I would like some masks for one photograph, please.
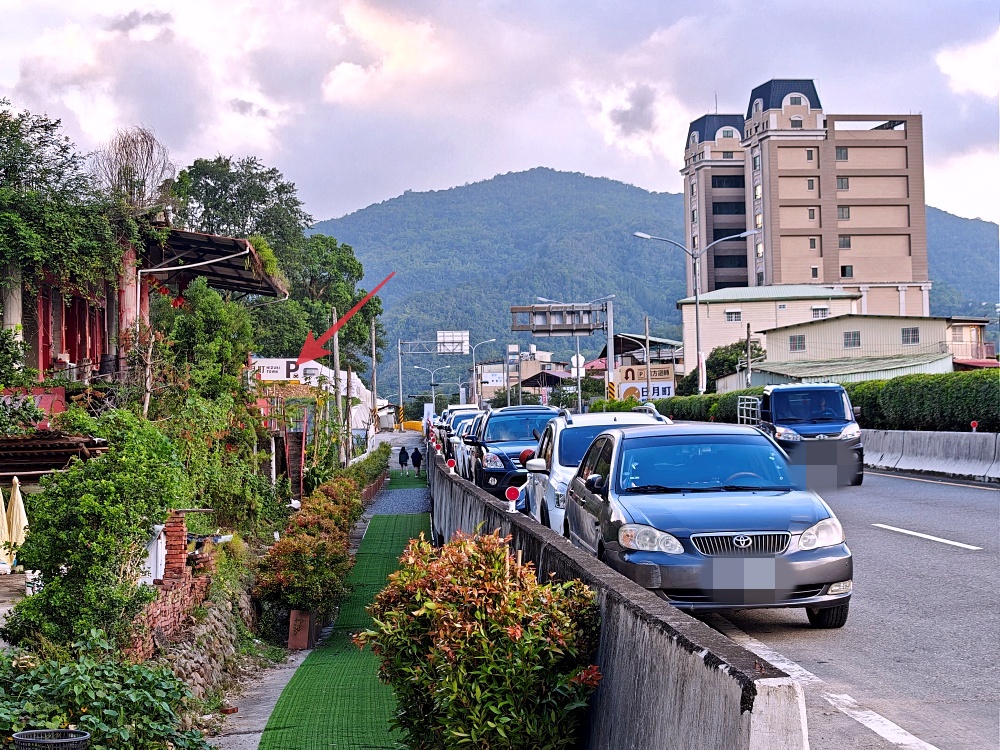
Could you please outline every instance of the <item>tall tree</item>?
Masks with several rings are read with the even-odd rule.
[[[181,171],[173,189],[178,202],[178,216],[184,226],[197,231],[244,238],[253,235],[263,235],[273,246],[280,260],[301,242],[304,230],[312,225],[313,219],[303,208],[294,183],[287,181],[278,169],[265,167],[257,157],[250,156],[239,159],[220,155],[213,159],[198,159],[189,167]]]
[[[158,141],[152,130],[144,127],[134,127],[117,131],[107,145],[92,156],[91,168],[97,179],[110,194],[124,203],[138,216],[164,206],[168,203],[176,169],[165,146]]]

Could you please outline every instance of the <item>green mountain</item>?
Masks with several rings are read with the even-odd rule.
[[[664,243],[636,240],[634,230],[682,240],[685,236],[682,195],[653,192],[608,179],[539,168],[439,191],[407,193],[340,218],[319,222],[314,229],[351,245],[366,271],[365,283],[369,289],[393,270],[397,275],[380,291],[389,341],[433,340],[438,329],[469,330],[473,342],[496,337],[499,343],[478,348],[477,359],[500,357],[503,343],[535,343],[568,359],[573,340],[520,337],[510,332],[510,305],[534,303],[536,296],[568,301],[586,301],[614,293],[615,327],[619,332],[639,332],[648,313],[652,335],[680,338],[680,317],[675,302],[684,295],[685,253]],[[982,307],[973,304],[997,299],[998,255],[997,224],[965,219],[928,207],[929,263],[935,286],[931,302],[934,314],[971,314]],[[427,373],[412,371],[412,364],[427,365],[432,357],[412,355],[403,360],[407,394],[427,390]],[[381,382],[390,393],[396,391],[395,352],[387,352]],[[580,341],[585,354],[594,356],[605,343],[597,335]],[[456,358],[451,370],[438,376],[440,381],[455,380],[470,358]],[[434,366],[449,363],[438,357]]]

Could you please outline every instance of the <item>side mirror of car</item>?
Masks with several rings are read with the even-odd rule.
[[[855,418],[857,418],[861,416],[861,407],[859,406],[853,406],[853,414]]]
[[[473,436],[466,435],[462,437],[462,441],[467,445],[474,446],[479,444],[479,441]]]
[[[604,479],[601,475],[595,474],[591,474],[585,481],[585,488],[589,491],[600,495],[603,492],[605,485]]]
[[[526,470],[531,473],[549,473],[544,459],[540,458],[533,458],[524,463]]]
[[[766,422],[771,422],[772,416],[770,410],[760,410],[760,420]]]
[[[519,455],[519,460],[522,466],[526,466],[529,460],[533,459],[535,454],[533,449],[527,448],[522,451]]]

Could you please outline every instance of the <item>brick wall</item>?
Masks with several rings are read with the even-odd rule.
[[[165,524],[166,548],[163,579],[154,580],[156,598],[138,618],[141,631],[132,647],[126,650],[126,655],[138,661],[143,661],[151,657],[156,649],[155,638],[164,637],[168,640],[181,631],[190,612],[205,601],[212,581],[212,562],[210,554],[196,559],[194,567],[188,565],[187,532],[184,512],[173,511]]]

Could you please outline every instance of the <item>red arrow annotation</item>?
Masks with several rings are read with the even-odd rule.
[[[312,330],[309,332],[296,363],[299,367],[306,362],[308,362],[331,353],[323,348],[324,344],[364,306],[396,273],[392,272],[360,301],[344,315],[329,329],[320,338],[314,338]]]

